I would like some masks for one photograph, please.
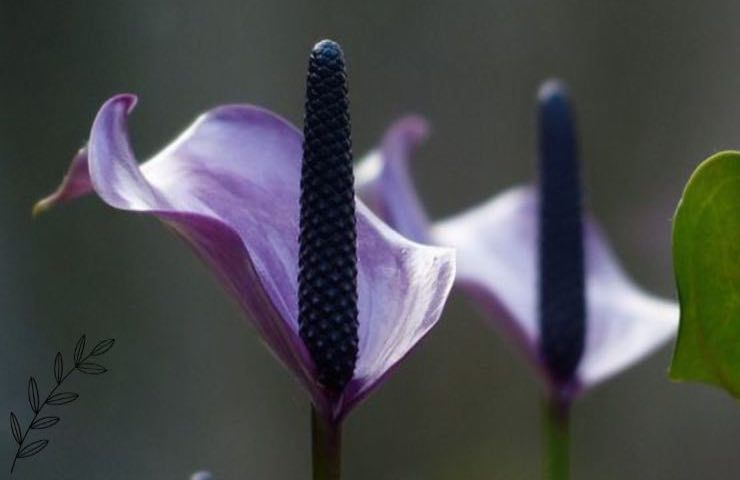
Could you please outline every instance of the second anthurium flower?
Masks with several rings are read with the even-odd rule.
[[[261,108],[245,105],[221,106],[202,115],[171,144],[141,166],[137,163],[128,139],[127,119],[137,100],[131,95],[117,95],[104,103],[93,124],[88,146],[78,153],[59,189],[37,205],[36,211],[94,192],[113,208],[152,215],[174,228],[194,248],[240,305],[266,343],[310,393],[314,409],[314,478],[339,478],[339,425],[348,412],[372,391],[437,322],[455,277],[454,251],[412,242],[391,229],[354,197],[350,127],[343,52],[335,42],[323,41],[315,46],[309,62],[304,136],[287,121]]]
[[[575,131],[570,103],[562,85],[551,80],[541,87],[539,98],[539,188],[520,186],[502,192],[481,205],[447,219],[431,223],[414,189],[408,164],[414,148],[426,137],[427,126],[420,118],[410,117],[397,122],[388,132],[380,148],[365,158],[357,168],[357,193],[377,214],[404,235],[423,243],[456,247],[458,270],[456,284],[480,304],[493,323],[499,324],[520,344],[550,387],[571,399],[633,364],[672,337],[676,332],[678,312],[675,302],[653,297],[634,284],[620,266],[601,229],[589,215],[582,214]],[[570,320],[554,330],[557,345],[543,340],[543,310],[549,310],[548,318],[569,316]],[[570,339],[563,338],[563,329],[569,329]],[[542,348],[555,350],[548,354]]]
[[[637,362],[674,335],[677,327],[678,309],[674,302],[653,297],[636,286],[620,267],[601,230],[590,216],[583,214],[574,116],[566,90],[559,82],[551,81],[543,85],[538,98],[539,176],[536,188],[525,186],[513,188],[466,212],[435,223],[429,221],[415,191],[408,170],[408,160],[413,148],[426,135],[426,126],[420,119],[410,118],[401,121],[389,131],[381,148],[363,161],[357,170],[359,194],[373,210],[402,233],[418,241],[431,244],[452,246],[457,249],[458,269],[456,284],[479,304],[490,321],[499,325],[524,351],[544,380],[547,388],[548,446],[555,448],[556,464],[546,466],[554,478],[568,478],[567,419],[571,402],[589,388]]]

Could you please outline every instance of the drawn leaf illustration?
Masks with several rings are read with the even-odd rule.
[[[56,406],[60,405],[64,405],[72,402],[80,396],[78,394],[71,392],[63,392],[52,395],[47,401],[47,404]]]
[[[78,365],[78,370],[83,373],[93,375],[97,375],[105,373],[107,369],[101,365],[91,362],[85,362]]]
[[[40,440],[33,442],[24,447],[18,452],[17,457],[20,458],[26,458],[37,454],[45,448],[49,442],[48,440]]]
[[[31,424],[30,428],[35,429],[44,429],[49,428],[55,425],[60,421],[60,417],[51,416],[42,417],[37,419]]]
[[[112,339],[107,339],[99,342],[93,349],[90,355],[93,356],[98,356],[102,355],[112,348],[114,344],[115,340],[111,338]]]
[[[40,406],[39,393],[37,384],[34,377],[30,377],[28,385],[28,399],[34,413],[38,413]]]
[[[15,441],[18,445],[10,470],[12,475],[18,459],[31,457],[42,451],[49,443],[48,439],[37,440],[26,445],[31,430],[42,430],[50,428],[60,423],[60,418],[56,416],[40,416],[41,411],[46,405],[55,406],[65,405],[73,402],[79,398],[79,394],[72,392],[64,392],[54,393],[75,370],[84,374],[97,375],[104,374],[108,370],[98,363],[85,361],[90,357],[103,355],[113,347],[115,340],[111,338],[97,342],[85,357],[86,335],[82,335],[76,342],[73,355],[74,365],[65,375],[64,368],[64,361],[61,352],[57,352],[54,358],[53,371],[56,384],[47,398],[42,403],[37,382],[34,376],[29,377],[27,393],[29,403],[34,413],[33,417],[27,429],[23,431],[16,415],[10,411],[10,422],[11,432]]]
[[[74,354],[74,359],[75,363],[79,363],[82,359],[84,352],[86,341],[86,336],[82,335],[77,342],[75,347]]]
[[[23,439],[22,434],[20,424],[15,414],[11,412],[10,416],[10,420],[11,428],[13,436],[17,443],[21,444]]]
[[[57,385],[61,383],[63,374],[63,360],[62,356],[59,351],[56,355],[54,362],[54,374]]]

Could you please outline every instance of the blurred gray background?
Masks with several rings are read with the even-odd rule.
[[[413,164],[418,186],[434,219],[479,203],[495,192],[533,177],[535,91],[542,80],[555,75],[569,82],[577,103],[589,206],[603,223],[627,269],[646,289],[673,298],[669,221],[686,179],[698,162],[716,150],[740,146],[740,35],[738,2],[670,2],[397,1],[289,2],[28,1],[0,0],[0,372],[0,413],[14,410],[27,423],[26,381],[36,374],[44,391],[52,384],[52,359],[59,348],[68,356],[81,332],[93,340],[114,336],[118,344],[103,360],[111,371],[102,377],[71,378],[69,388],[82,395],[76,403],[57,410],[63,421],[49,432],[50,444],[42,454],[20,464],[15,479],[185,479],[193,470],[209,468],[221,479],[309,479],[308,403],[305,394],[266,350],[237,309],[187,247],[154,220],[115,212],[92,197],[32,221],[31,204],[56,186],[102,102],[116,92],[136,92],[141,98],[132,120],[134,146],[142,160],[167,142],[200,112],[220,103],[249,102],[265,106],[300,124],[306,57],[313,42],[328,36],[341,42],[349,59],[355,147],[358,156],[376,143],[390,121],[410,111],[426,115],[434,133]],[[469,302],[455,293],[440,324],[383,388],[351,415],[345,429],[345,470],[347,479],[539,479],[539,386],[518,353],[487,325]],[[724,393],[700,386],[671,383],[665,378],[672,345],[587,396],[574,410],[574,479],[721,479],[735,477],[740,466],[740,407]],[[15,451],[6,422],[0,428],[0,472]]]

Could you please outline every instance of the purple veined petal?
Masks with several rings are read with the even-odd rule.
[[[482,304],[491,318],[497,320],[520,341],[533,363],[539,367],[537,313],[537,256],[537,199],[535,191],[527,187],[518,187],[502,193],[483,205],[435,225],[432,235],[436,243],[457,246],[458,283]],[[581,392],[589,388],[637,362],[673,336],[677,328],[678,308],[675,303],[647,295],[630,280],[619,266],[598,226],[589,217],[585,225],[587,327],[585,352],[576,373]]]
[[[416,147],[427,137],[428,125],[421,117],[409,116],[395,122],[388,130],[379,149],[371,153],[359,163],[355,171],[357,194],[370,208],[397,231],[408,238],[423,243],[431,243],[429,236],[430,223],[416,193],[409,172],[408,161]]]
[[[360,322],[359,331],[359,356],[353,378],[346,388],[342,410],[347,411],[367,396],[373,388],[379,384],[437,322],[455,278],[454,250],[446,248],[431,254],[417,244],[409,242],[398,250],[397,255],[389,256],[372,244],[364,249],[358,248],[360,270],[369,269],[373,274],[358,276]],[[373,219],[377,224],[358,222],[358,238],[373,236],[365,230],[379,227],[384,236],[403,238],[379,220],[362,205],[363,215]],[[373,321],[363,321],[364,314],[370,316]],[[374,295],[365,295],[361,293],[372,289]]]
[[[454,253],[451,249],[423,246],[403,238],[377,218],[361,202],[357,201],[359,328],[360,351],[355,375],[340,399],[332,399],[315,380],[313,363],[297,331],[297,293],[299,185],[303,135],[285,120],[255,106],[221,106],[201,116],[169,146],[141,166],[137,164],[128,140],[127,118],[137,99],[130,95],[118,95],[104,104],[94,121],[87,153],[87,170],[80,167],[85,160],[77,158],[61,188],[41,203],[45,207],[86,193],[71,186],[88,184],[104,201],[115,208],[154,215],[170,225],[194,248],[248,315],[256,329],[277,357],[294,373],[309,392],[317,408],[327,417],[339,420],[373,388],[398,363],[437,321],[454,279]]]

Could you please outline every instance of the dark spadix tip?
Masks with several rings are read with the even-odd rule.
[[[354,181],[352,166],[351,137],[347,81],[343,54],[338,44],[325,39],[314,46],[309,60],[306,89],[303,159],[301,177],[299,254],[299,319],[300,335],[314,360],[320,383],[332,392],[339,393],[353,377],[358,351],[357,268]]]
[[[344,61],[343,56],[343,52],[339,44],[332,40],[328,39],[324,39],[316,43],[312,49],[312,57],[315,56],[326,58],[329,57],[339,59],[343,63]]]
[[[542,86],[538,94],[539,124],[539,302],[540,352],[550,375],[558,384],[565,385],[572,380],[584,351],[586,327],[585,285],[581,192],[574,116],[566,88],[559,82],[550,80]]]

